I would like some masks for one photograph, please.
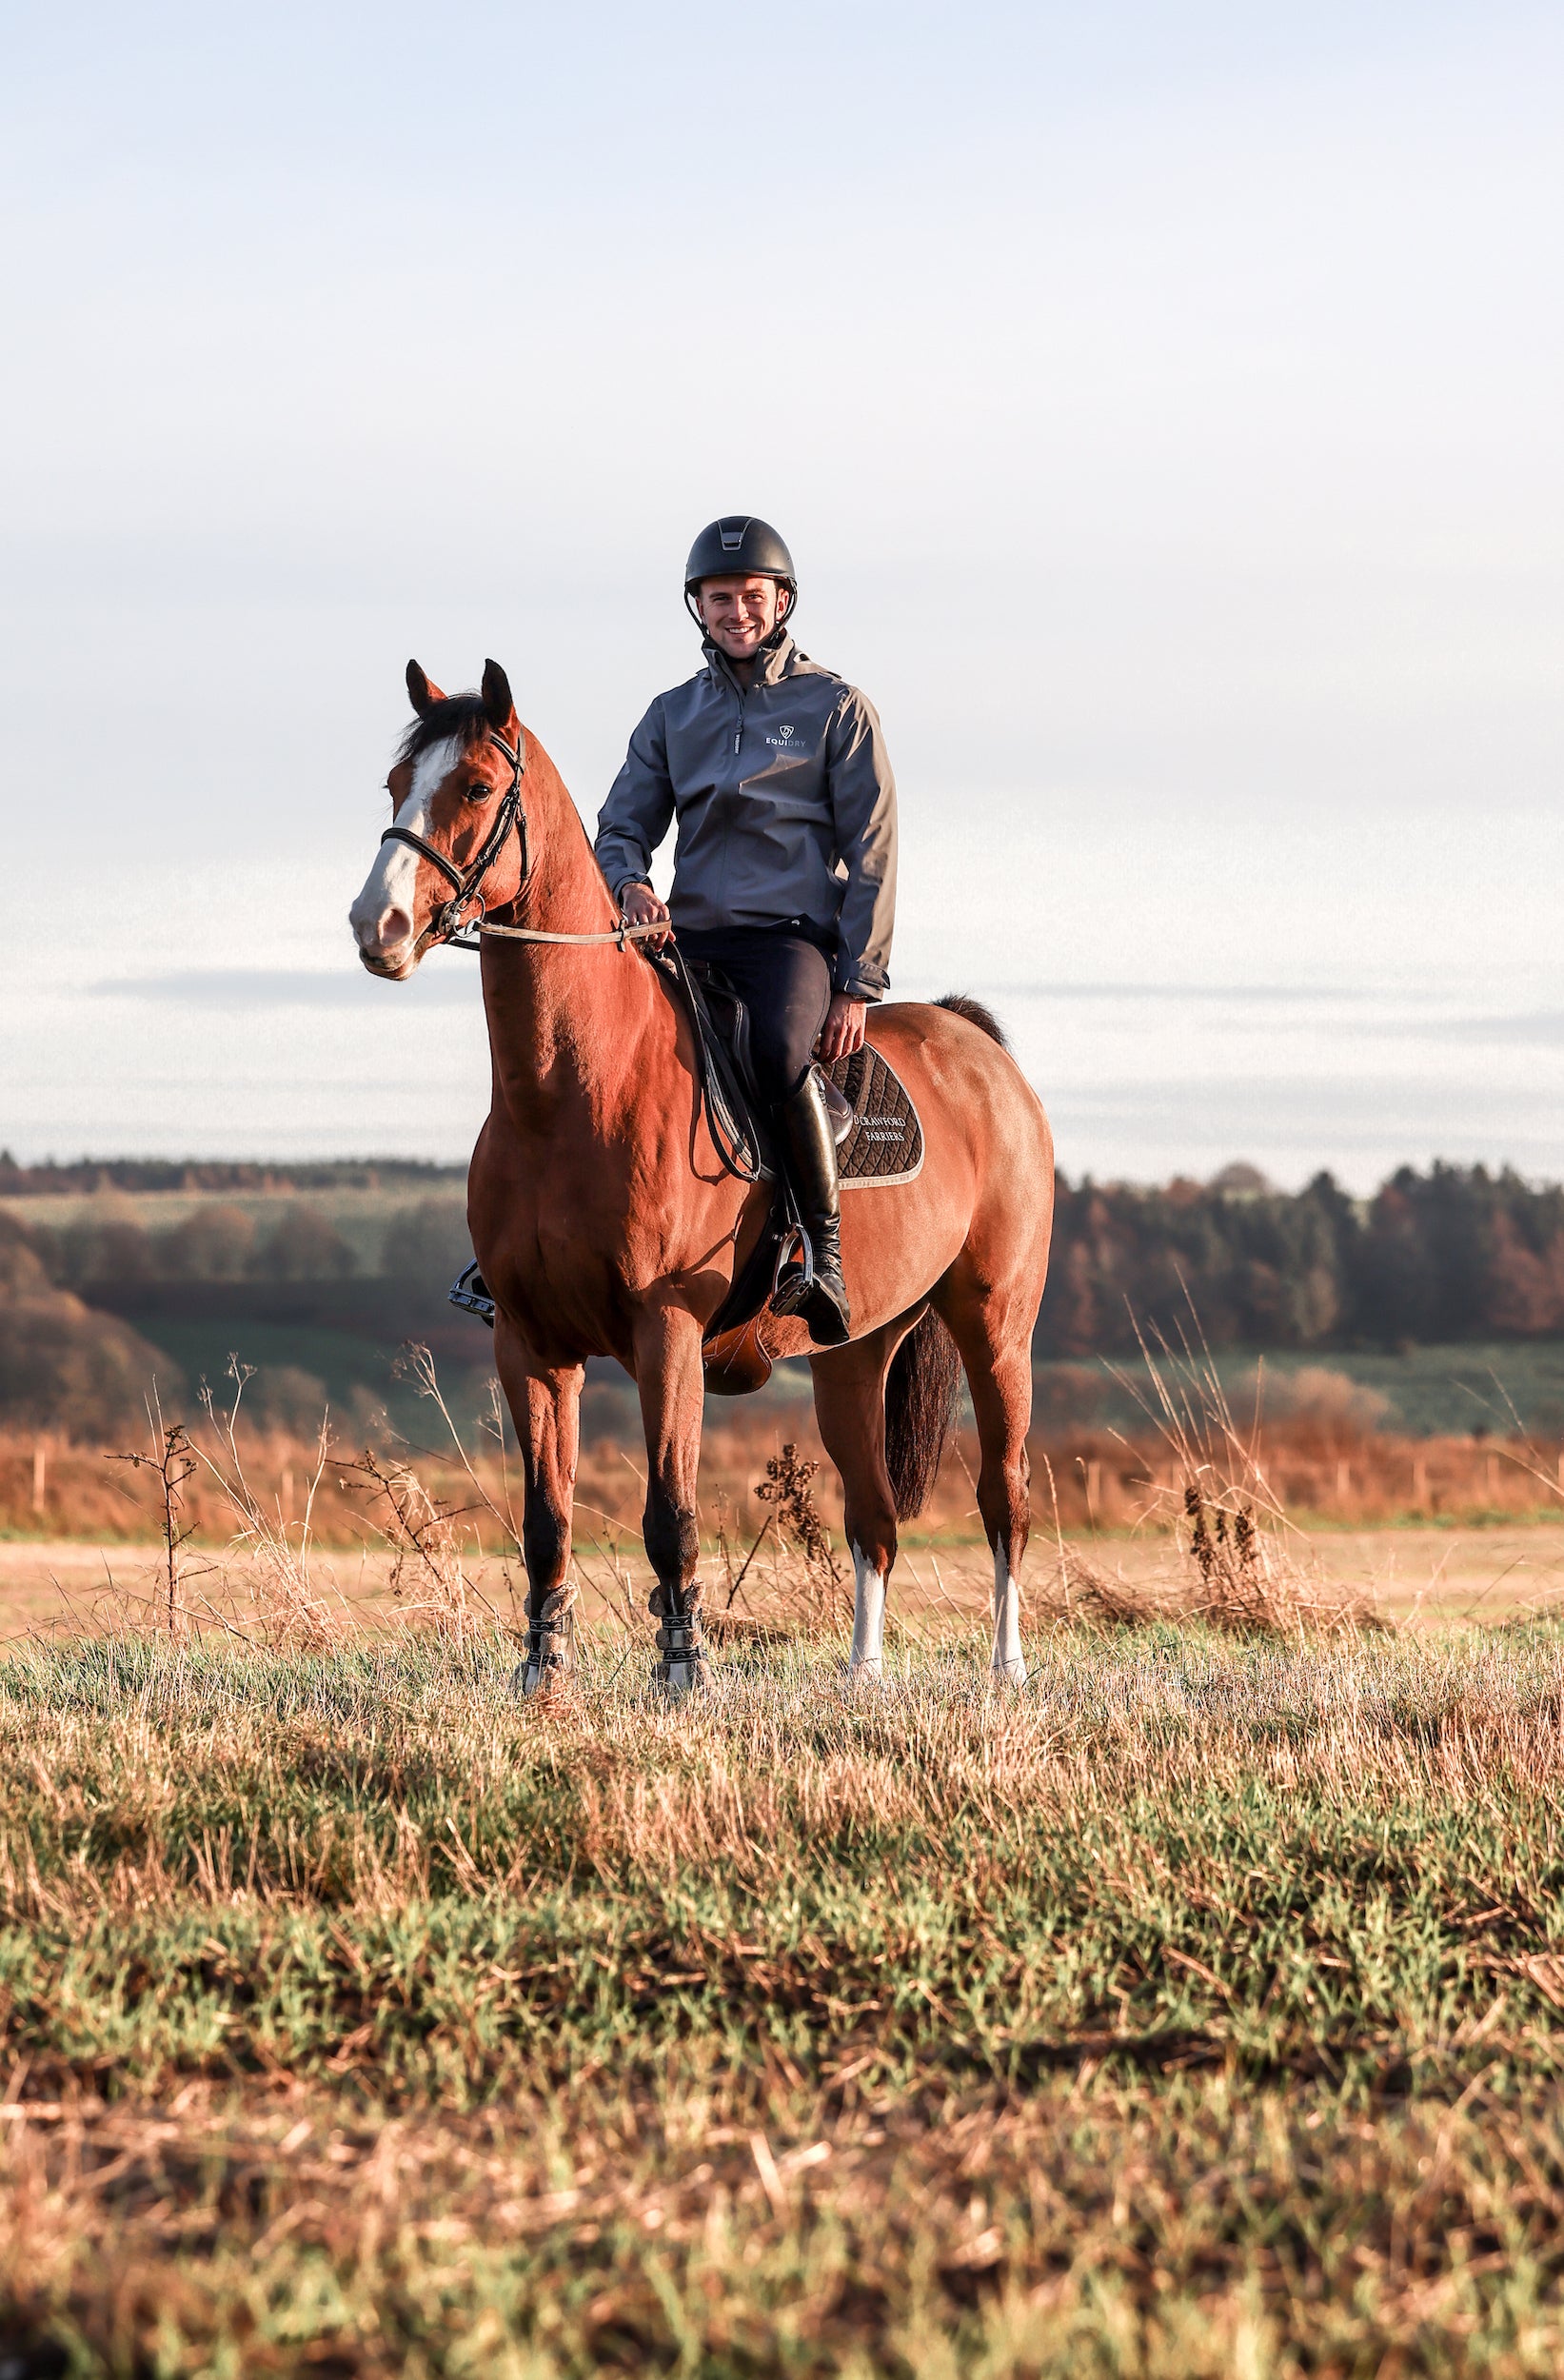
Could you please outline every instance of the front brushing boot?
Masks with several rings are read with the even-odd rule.
[[[554,1692],[567,1681],[577,1666],[573,1607],[575,1591],[569,1586],[548,1594],[535,1612],[529,1596],[525,1654],[512,1679],[512,1693],[519,1698],[529,1700]]]
[[[851,1335],[849,1301],[842,1275],[840,1232],[840,1180],[833,1122],[819,1072],[811,1067],[800,1088],[774,1109],[784,1166],[814,1262],[812,1282],[804,1269],[785,1276],[772,1302],[779,1313],[802,1313],[816,1344],[833,1346],[846,1343]]]

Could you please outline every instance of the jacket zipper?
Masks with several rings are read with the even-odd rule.
[[[741,753],[746,699],[745,691],[723,660],[721,665],[721,674],[725,678],[734,691],[737,708],[737,714],[733,744],[733,752],[736,757]]]

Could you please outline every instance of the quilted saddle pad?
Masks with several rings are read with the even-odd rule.
[[[921,1170],[924,1155],[923,1131],[913,1101],[898,1076],[880,1051],[868,1045],[825,1071],[854,1110],[852,1126],[838,1146],[842,1188],[893,1185],[913,1180]]]

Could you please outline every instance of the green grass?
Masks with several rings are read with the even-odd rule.
[[[883,1693],[846,1694],[835,1658],[723,1661],[704,1706],[676,1717],[645,1697],[646,1646],[594,1649],[578,1693],[544,1713],[512,1703],[503,1643],[354,1642],[327,1658],[104,1640],[17,1655],[0,1670],[0,2072],[37,2115],[0,2126],[0,2337],[54,2344],[83,2371],[344,2370],[1019,2373],[1553,2372],[1564,2358],[1564,2136],[1557,2112],[1564,1994],[1564,1639],[1545,1630],[1278,1644],[1160,1629],[1042,1637],[1026,1692],[996,1699],[972,1644],[917,1661]]]

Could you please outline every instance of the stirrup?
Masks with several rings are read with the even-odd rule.
[[[447,1302],[474,1316],[492,1329],[495,1319],[495,1301],[481,1275],[479,1265],[476,1259],[464,1269],[447,1293]]]
[[[813,1247],[809,1235],[802,1226],[795,1224],[784,1235],[779,1247],[774,1271],[771,1297],[772,1310],[780,1316],[801,1313],[814,1292],[816,1276]]]

